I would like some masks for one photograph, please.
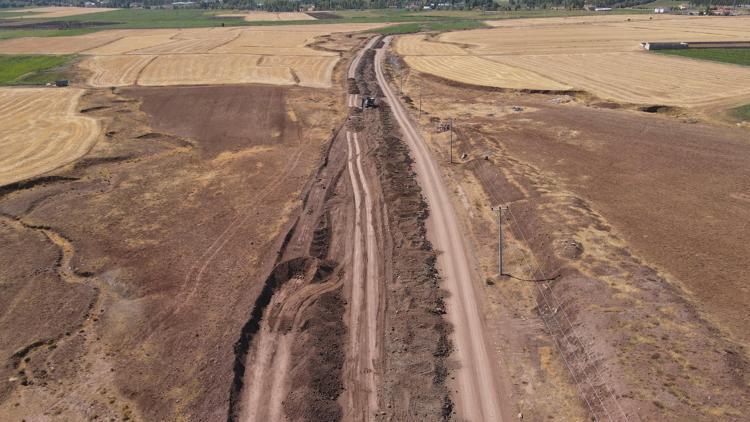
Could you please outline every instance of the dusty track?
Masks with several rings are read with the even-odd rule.
[[[377,409],[377,389],[376,362],[379,358],[379,341],[378,320],[381,304],[378,274],[379,259],[375,223],[375,201],[363,159],[364,155],[357,133],[342,130],[334,136],[313,188],[305,199],[305,210],[288,235],[284,248],[278,253],[282,264],[302,259],[310,265],[306,271],[281,281],[271,279],[276,286],[269,301],[258,316],[258,332],[253,335],[247,359],[238,419],[247,421],[282,420],[370,420]],[[345,319],[349,329],[346,344],[346,358],[340,373],[335,372],[335,366],[308,381],[297,379],[291,373],[312,357],[309,348],[299,351],[299,345],[311,341],[308,331],[310,316],[321,310],[315,308],[327,296],[342,290],[348,293],[348,316],[344,319],[344,306],[339,307],[342,327]],[[342,399],[344,403],[333,408],[327,405],[323,414],[312,405],[318,398],[303,384],[319,382],[316,377],[322,377],[326,383],[342,383],[346,392]],[[316,275],[317,261],[321,259],[340,268],[330,277],[322,280]],[[362,56],[361,50],[350,65],[356,68]],[[330,198],[334,195],[342,199],[333,203]],[[338,177],[345,171],[349,179]],[[256,313],[261,310],[256,303]],[[343,231],[344,226],[352,229]],[[337,399],[338,395],[327,398]]]
[[[375,61],[377,81],[391,107],[414,157],[419,180],[430,207],[431,215],[429,226],[435,246],[442,252],[438,260],[445,280],[445,286],[451,293],[448,314],[455,327],[455,337],[456,353],[461,365],[457,378],[459,413],[461,417],[476,421],[484,420],[491,421],[510,420],[508,408],[502,406],[501,392],[495,378],[495,369],[489,353],[482,320],[480,316],[481,303],[476,297],[467,251],[451,201],[441,180],[440,172],[419,134],[390,87],[383,72],[384,49],[378,49]]]
[[[373,220],[373,202],[368,182],[362,167],[362,156],[357,133],[347,132],[348,159],[347,166],[354,195],[355,214],[354,249],[352,260],[351,293],[349,328],[350,349],[349,358],[350,363],[346,379],[348,386],[347,400],[349,405],[347,415],[350,420],[369,420],[377,408],[377,384],[374,363],[378,358],[378,334],[379,284],[377,268],[379,260]],[[364,206],[365,218],[363,223],[361,216],[362,212],[362,197],[364,197]],[[363,236],[366,254],[363,253]]]

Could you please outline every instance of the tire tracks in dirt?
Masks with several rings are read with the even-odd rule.
[[[435,247],[443,252],[437,259],[445,281],[445,286],[452,294],[449,300],[448,316],[455,328],[454,341],[457,356],[462,366],[457,372],[459,416],[474,421],[495,421],[510,420],[510,405],[503,406],[500,387],[496,379],[494,362],[491,358],[480,311],[481,305],[474,288],[473,272],[469,263],[468,250],[460,230],[453,206],[434,159],[388,83],[383,70],[385,47],[376,50],[375,65],[377,82],[389,103],[414,158],[419,181],[430,207],[430,229]],[[389,44],[390,39],[386,39],[385,46]]]
[[[373,204],[371,192],[363,169],[362,154],[357,133],[347,132],[348,159],[347,163],[355,204],[354,249],[352,261],[350,316],[349,325],[350,353],[346,382],[347,386],[347,400],[350,405],[347,413],[353,420],[369,420],[378,408],[376,371],[375,364],[379,359],[378,330],[378,314],[380,306],[379,291],[377,242],[373,217]],[[363,234],[361,214],[364,210],[365,216],[364,223],[365,229]],[[364,242],[366,254],[361,249]]]
[[[296,167],[301,157],[302,149],[298,149],[293,155],[286,168],[274,181],[270,183],[260,192],[253,198],[252,205],[248,206],[249,210],[247,209],[240,212],[235,217],[202,253],[199,258],[191,267],[186,275],[183,283],[183,287],[190,286],[187,295],[178,302],[166,315],[161,318],[159,323],[152,329],[144,342],[149,340],[166,322],[170,317],[180,311],[196,294],[203,276],[211,263],[244,224],[254,215],[251,211],[254,204],[261,201],[270,193],[284,182],[289,175]]]
[[[327,371],[323,376],[330,382],[339,379],[346,394],[342,399],[348,403],[344,409],[335,403],[341,392],[327,398],[339,409],[327,417],[333,419],[371,420],[377,408],[377,386],[375,369],[378,356],[378,316],[381,301],[378,274],[378,260],[374,202],[363,162],[364,152],[357,134],[346,131],[343,125],[332,139],[321,166],[305,198],[302,212],[286,237],[278,258],[280,263],[266,282],[266,299],[257,301],[246,339],[247,349],[245,360],[235,372],[241,379],[236,398],[231,399],[230,420],[254,421],[287,419],[291,404],[300,400],[292,395],[301,380],[289,378],[300,364],[313,357],[295,355],[295,347],[310,341],[305,333],[308,322],[320,308],[319,303],[324,296],[346,290],[350,295],[346,317],[343,307],[338,308],[343,326],[348,326],[349,332],[342,331],[342,342],[346,353],[339,373]],[[343,246],[324,248],[321,257],[315,242],[331,242],[330,213],[336,214],[333,225],[354,227],[351,233],[344,231],[340,235]],[[276,270],[285,265],[305,265],[306,271],[280,280]],[[314,412],[316,404],[303,405],[310,417],[328,420],[323,414]],[[337,267],[333,275],[321,277],[317,272],[325,265]],[[365,50],[357,53],[349,68],[352,75]],[[351,194],[339,176],[348,172]],[[374,44],[377,37],[368,42],[367,47]],[[303,394],[312,395],[309,386]],[[306,397],[307,401],[320,400],[314,397]],[[350,96],[347,105],[354,105]]]

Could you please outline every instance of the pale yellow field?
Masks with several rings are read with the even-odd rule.
[[[28,12],[28,14],[12,16],[4,19],[9,19],[54,18],[104,12],[118,9],[112,8],[95,8],[73,7],[38,7],[36,8],[31,8],[23,9],[23,12]]]
[[[259,66],[258,62],[261,56],[245,55],[189,55],[160,55],[142,71],[138,81],[138,85],[149,86],[248,83],[266,83],[280,85],[295,85],[295,80],[289,67],[276,66],[272,67]]]
[[[166,30],[153,33],[150,30],[147,34],[141,35],[132,35],[124,36],[106,44],[90,49],[83,51],[86,55],[112,55],[123,54],[134,51],[162,45],[170,42],[177,35],[177,31],[173,30]]]
[[[415,70],[470,84],[519,89],[559,90],[564,89],[586,90],[602,98],[627,103],[684,106],[729,105],[750,101],[750,68],[740,66],[659,55],[640,50],[640,41],[725,41],[750,39],[750,17],[700,17],[678,16],[633,16],[611,15],[605,16],[508,20],[487,22],[496,28],[446,33],[434,38],[426,38],[422,35],[411,35],[398,38],[395,48]]]
[[[138,77],[146,65],[152,61],[158,56],[152,55],[110,55],[108,56],[92,56],[82,61],[79,65],[83,69],[89,71],[90,75],[88,79],[88,84],[94,87],[128,86],[136,84]]]
[[[254,12],[238,13],[232,13],[218,14],[217,17],[243,17],[245,21],[282,21],[315,20],[315,18],[305,13],[297,12],[284,12],[276,13],[272,12],[252,11]]]
[[[545,90],[557,90],[561,91],[573,89],[572,87],[523,69],[487,59],[482,57],[472,56],[408,56],[404,58],[408,65],[423,72],[438,75],[454,81],[475,85],[481,85],[501,88]]]
[[[116,30],[112,30],[68,37],[31,37],[17,38],[0,41],[0,53],[7,54],[73,54],[105,45],[123,38],[124,31]]]
[[[0,152],[0,185],[11,183],[38,176],[71,162],[85,154],[93,145],[99,133],[99,126],[96,120],[80,115],[77,111],[77,104],[84,91],[80,89],[30,88],[2,88],[0,92]]]
[[[141,85],[180,85],[262,83],[330,88],[333,69],[340,58],[338,53],[310,48],[317,37],[338,32],[356,32],[378,27],[384,24],[322,24],[297,26],[289,25],[269,27],[225,27],[208,28],[100,31],[96,33],[70,37],[28,38],[0,41],[0,53],[29,53],[68,54],[79,53],[85,57],[78,65],[89,73],[88,84],[94,87]]]

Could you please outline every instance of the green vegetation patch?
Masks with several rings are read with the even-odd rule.
[[[0,55],[0,85],[26,85],[43,84],[60,78],[63,74],[55,72],[72,61],[75,56],[64,56],[18,55]]]
[[[369,32],[391,35],[414,33],[426,31],[434,31],[441,32],[463,30],[481,28],[486,26],[483,22],[475,20],[450,20],[446,21],[416,22],[396,25],[375,29]]]
[[[480,28],[484,26],[483,20],[535,17],[569,16],[590,15],[595,13],[582,10],[560,10],[546,9],[507,11],[451,10],[424,10],[412,11],[401,9],[337,10],[333,12],[342,19],[330,20],[326,19],[294,21],[244,21],[242,17],[219,17],[215,15],[234,11],[225,9],[204,10],[200,9],[151,10],[145,9],[120,9],[111,11],[57,18],[40,18],[23,19],[24,24],[44,23],[53,21],[69,26],[58,29],[21,29],[13,30],[0,28],[0,40],[20,37],[41,36],[63,36],[78,35],[106,29],[184,28],[230,26],[312,25],[338,23],[394,23],[399,24],[379,31],[388,34],[402,34],[423,31],[445,31]],[[617,9],[609,13],[622,13],[647,12],[647,10]],[[13,16],[23,9],[15,9],[4,13],[9,13]]]
[[[750,104],[738,107],[729,110],[730,115],[735,118],[742,121],[746,121],[750,122]]]
[[[653,50],[660,54],[665,54],[690,58],[742,65],[746,66],[750,66],[750,48],[719,48],[689,49],[659,50]]]
[[[10,10],[4,10],[0,11],[0,19],[9,19],[18,17],[23,16],[30,16],[40,14],[37,12],[24,11],[23,9],[14,9]]]
[[[119,9],[113,11],[66,17],[64,21],[95,22],[113,23],[104,27],[98,27],[99,29],[122,28],[142,29],[147,28],[180,28],[203,27],[212,27],[224,25],[229,26],[237,26],[246,24],[242,17],[217,18],[214,13],[198,9],[155,10],[143,9]]]
[[[77,29],[66,29],[62,30],[50,29],[39,29],[17,30],[0,30],[0,40],[25,37],[47,37],[68,36],[81,35],[97,31],[96,29],[82,28]]]

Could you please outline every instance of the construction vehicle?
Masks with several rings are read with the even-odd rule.
[[[363,110],[366,108],[373,108],[377,107],[377,105],[375,97],[365,96],[361,98],[361,109]]]

